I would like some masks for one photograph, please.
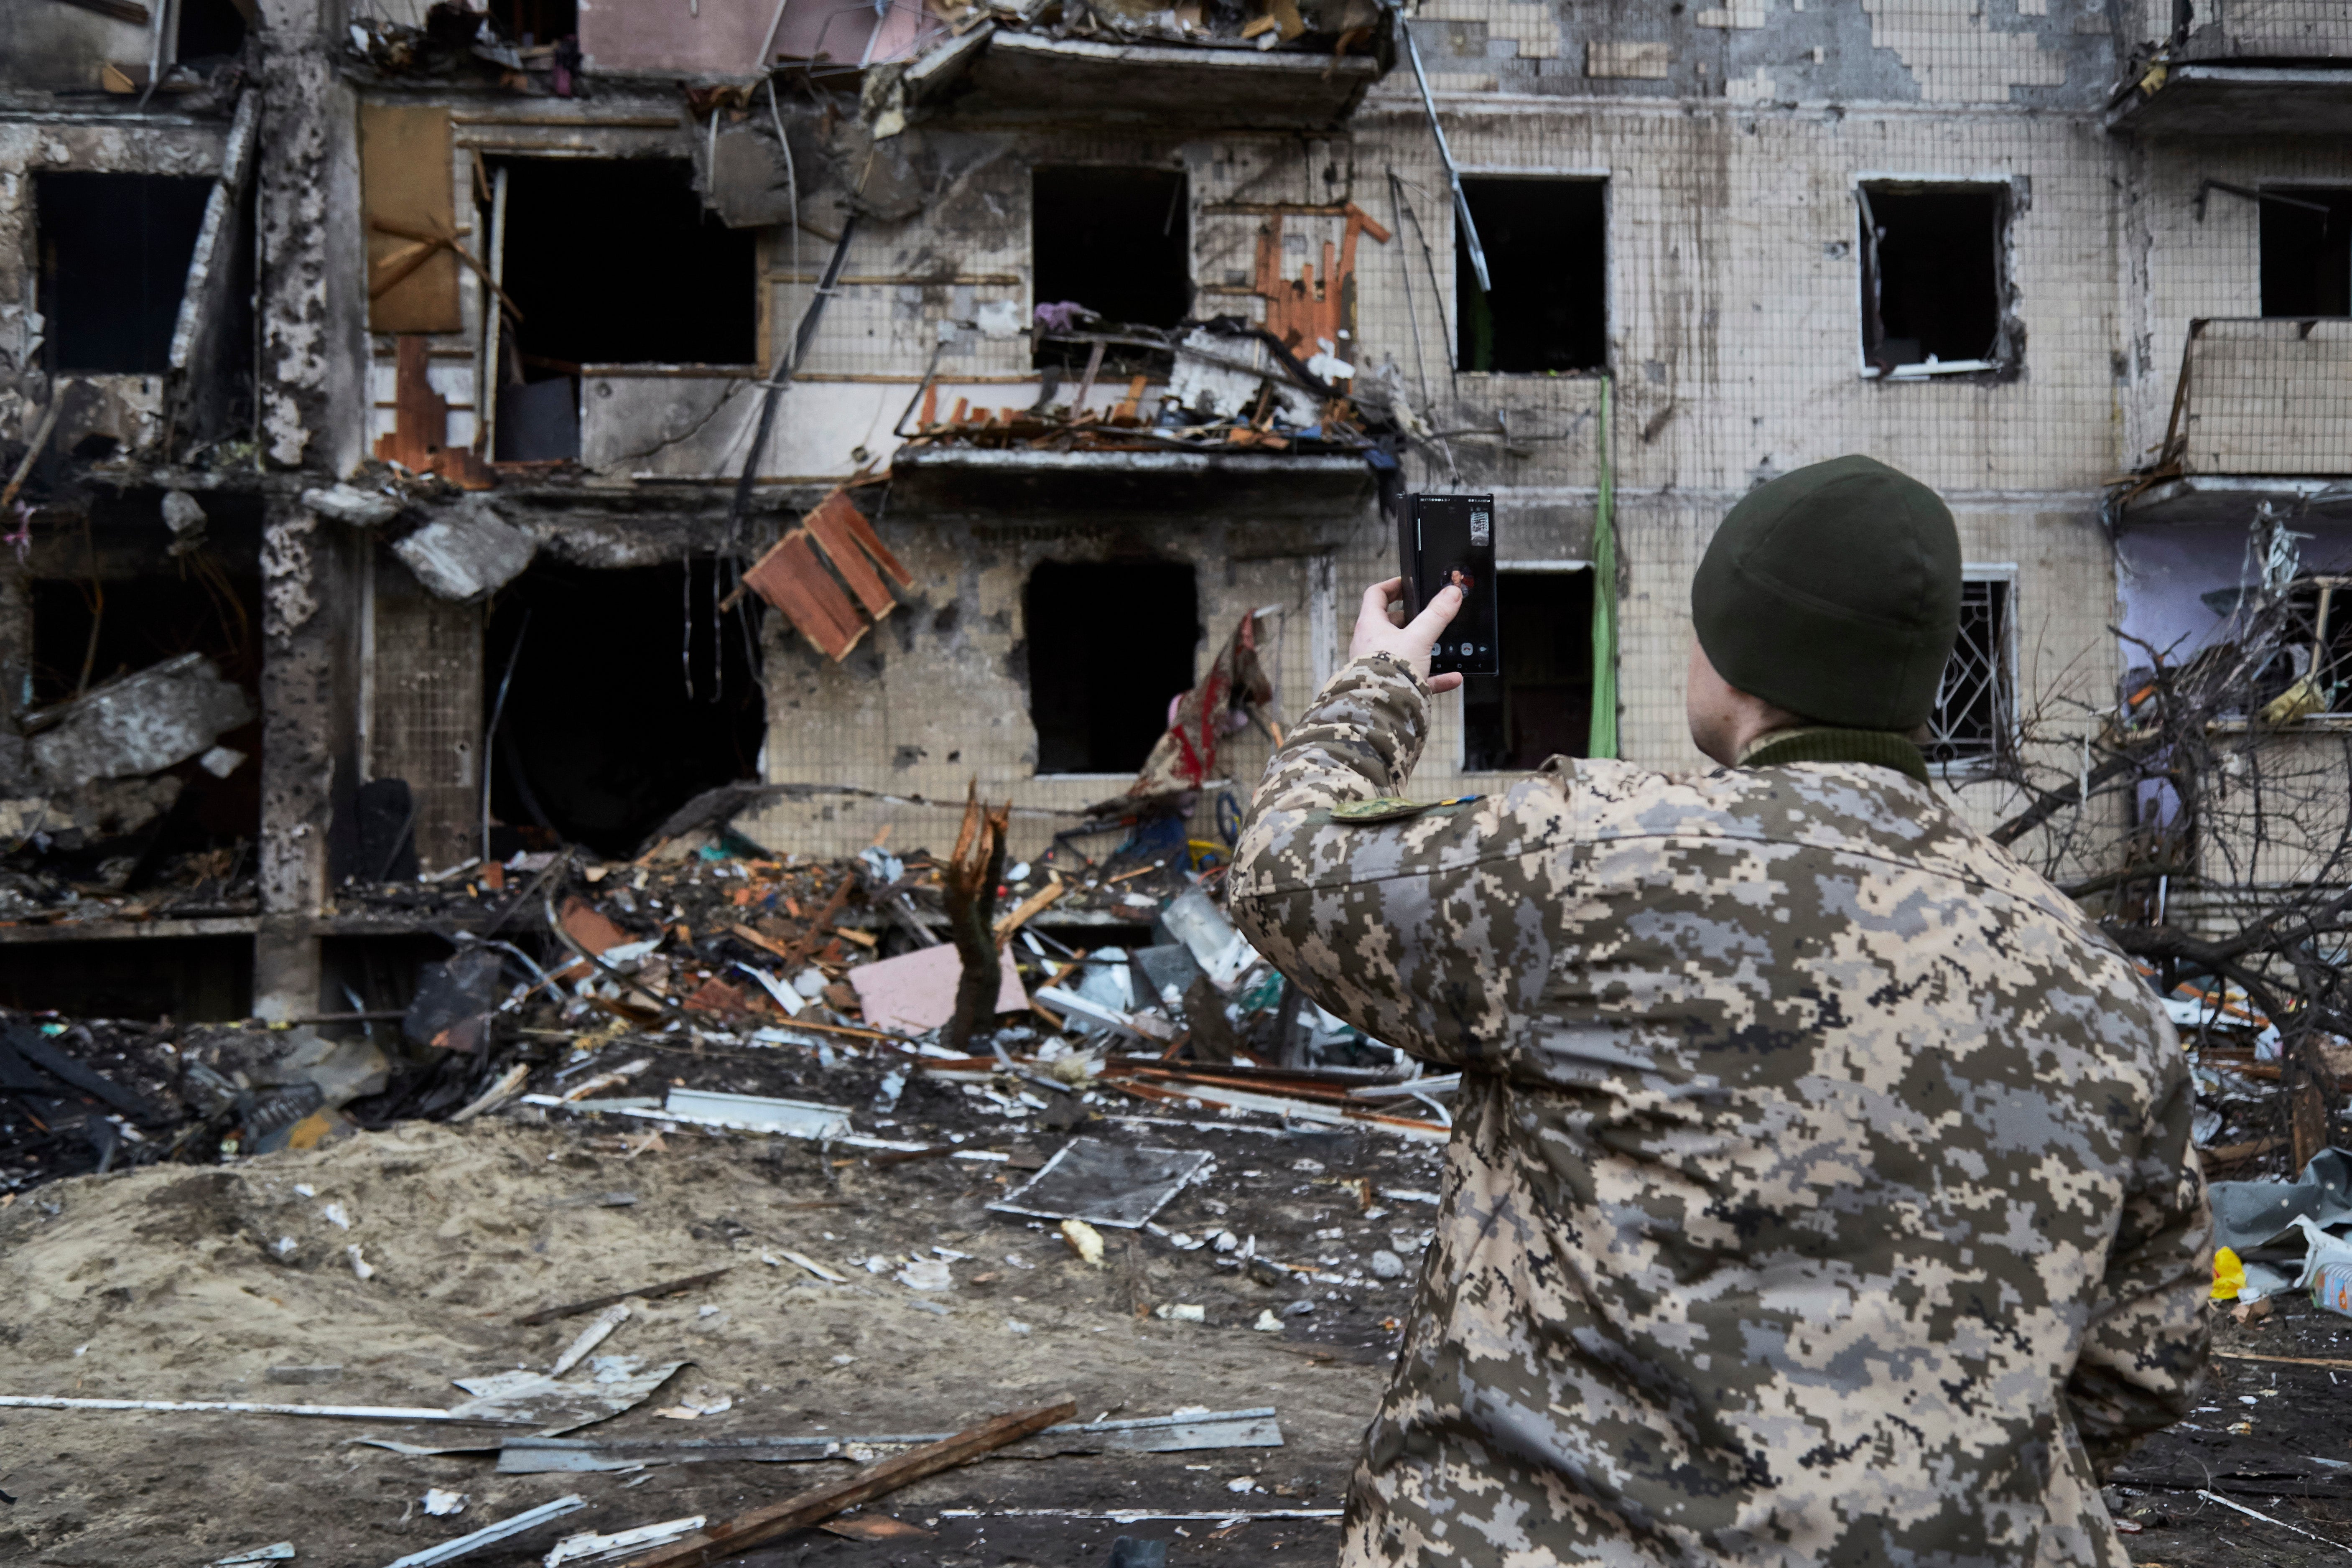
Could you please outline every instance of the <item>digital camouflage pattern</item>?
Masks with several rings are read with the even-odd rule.
[[[2092,1469],[2187,1411],[2206,1357],[2210,1218],[2189,1137],[2192,1083],[2158,1000],[2067,900],[1895,769],[1838,762],[1664,776],[1617,762],[1559,759],[1493,796],[1372,821],[1333,821],[1344,802],[1400,796],[1427,734],[1428,688],[1394,658],[1375,654],[1337,674],[1271,762],[1234,862],[1231,910],[1245,935],[1317,1001],[1378,1038],[1464,1072],[1441,1211],[1394,1379],[1370,1429],[1348,1508],[1345,1565],[1872,1564],[1943,1568],[2127,1563]]]

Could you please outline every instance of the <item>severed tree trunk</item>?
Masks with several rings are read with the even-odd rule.
[[[1005,834],[1012,802],[991,810],[979,801],[975,779],[970,788],[967,807],[953,855],[943,871],[944,899],[950,936],[961,963],[955,1007],[942,1042],[948,1049],[968,1052],[970,1040],[993,1019],[1001,981],[1001,959],[993,931],[995,891],[1003,873]]]

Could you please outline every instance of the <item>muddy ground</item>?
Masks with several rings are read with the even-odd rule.
[[[642,1303],[600,1351],[692,1363],[641,1406],[577,1435],[657,1437],[951,1431],[1003,1410],[1072,1397],[1084,1419],[1275,1406],[1284,1447],[1139,1455],[1054,1453],[1037,1444],[912,1486],[870,1509],[925,1533],[867,1541],[813,1531],[736,1560],[750,1564],[1102,1564],[1117,1535],[1169,1538],[1171,1563],[1333,1563],[1344,1486],[1426,1235],[1437,1151],[1381,1132],[1328,1132],[1203,1113],[1096,1121],[1090,1134],[1214,1153],[1213,1171],[1159,1216],[1168,1231],[1255,1239],[1256,1252],[1345,1281],[1321,1284],[1144,1233],[1112,1232],[1104,1268],[1079,1261],[1049,1226],[985,1208],[1066,1138],[953,1083],[916,1077],[894,1107],[877,1107],[878,1065],[718,1049],[671,1051],[635,1083],[796,1095],[856,1107],[860,1133],[1004,1152],[1006,1165],[938,1158],[888,1164],[806,1143],[523,1109],[461,1128],[419,1123],[213,1168],[163,1166],[50,1184],[0,1209],[0,1393],[446,1407],[463,1398],[449,1379],[549,1363],[589,1319],[520,1326],[535,1309],[727,1267],[711,1285]],[[707,1463],[584,1475],[498,1476],[487,1458],[404,1456],[352,1441],[369,1436],[446,1447],[447,1427],[257,1416],[5,1410],[0,1428],[0,1562],[77,1568],[184,1568],[282,1540],[306,1563],[378,1565],[541,1502],[578,1492],[585,1509],[466,1561],[488,1568],[535,1563],[563,1535],[700,1514],[721,1519],[849,1470],[848,1464]],[[2263,1322],[2220,1322],[2213,1383],[2198,1413],[2132,1458],[2111,1493],[2137,1563],[2172,1568],[2339,1561],[2352,1542],[2352,1322],[2288,1299]],[[904,1260],[951,1251],[950,1290],[915,1291],[894,1278]],[[421,1500],[435,1487],[467,1496],[462,1515],[430,1517]],[[798,1250],[849,1278],[833,1284],[781,1258]],[[1020,1511],[1147,1511],[1125,1522]],[[724,1399],[730,1407],[688,1421],[657,1414]],[[1199,1305],[1204,1322],[1161,1320],[1154,1307]],[[1401,1279],[1375,1272],[1382,1250],[1409,1265]],[[2198,1495],[2200,1489],[2270,1517],[2265,1523]],[[346,1249],[355,1244],[374,1275],[357,1278]],[[1106,1096],[1098,1114],[1142,1111]]]

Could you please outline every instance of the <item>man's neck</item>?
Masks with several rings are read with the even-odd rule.
[[[1831,726],[1803,725],[1776,728],[1759,736],[1740,749],[1736,766],[1746,768],[1767,767],[1802,762],[1864,764],[1891,768],[1924,783],[1931,781],[1924,757],[1908,737],[1899,732],[1847,728]]]

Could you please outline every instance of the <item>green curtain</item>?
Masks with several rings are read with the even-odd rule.
[[[1592,674],[1589,757],[1612,759],[1619,756],[1618,704],[1617,563],[1613,528],[1612,379],[1606,372],[1601,377],[1598,434],[1598,493],[1592,546],[1593,578],[1591,626]]]

